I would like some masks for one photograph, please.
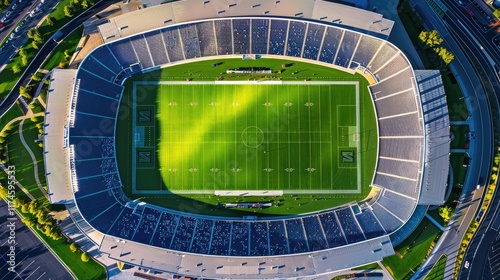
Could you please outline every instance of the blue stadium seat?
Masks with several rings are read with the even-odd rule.
[[[278,55],[284,55],[285,52],[284,47],[285,47],[286,35],[288,31],[288,21],[284,20],[278,20],[272,19],[271,22],[269,41],[269,54]]]
[[[177,227],[179,220],[179,215],[172,214],[168,212],[164,211],[160,217],[160,221],[154,234],[150,242],[151,245],[164,248],[170,248],[173,236]]]
[[[141,242],[142,243],[149,244],[152,237],[160,220],[161,215],[162,211],[148,207],[145,207],[142,213],[140,222],[135,233],[132,238],[133,241]]]
[[[181,46],[180,39],[179,31],[178,31],[177,27],[172,27],[163,30],[162,33],[163,36],[166,49],[170,62],[174,62],[184,60],[184,53]]]
[[[342,31],[343,30],[332,27],[327,27],[324,40],[321,49],[319,60],[326,63],[333,63],[333,61],[337,52],[340,40],[342,36]]]
[[[251,39],[252,45],[252,54],[267,54],[269,31],[269,19],[252,19],[252,41]]]
[[[278,255],[289,254],[288,239],[287,241],[284,223],[283,221],[278,220],[276,221],[269,221],[269,233],[270,251],[271,255]]]
[[[402,225],[403,223],[399,220],[393,215],[388,212],[377,203],[372,204],[373,212],[380,222],[388,234],[394,231]]]
[[[231,223],[226,221],[220,221],[215,221],[210,248],[210,254],[215,255],[229,255],[230,236],[231,228]]]
[[[198,32],[198,36],[201,54],[204,57],[217,55],[216,43],[215,36],[214,21],[206,21],[204,22],[196,23],[196,27]]]
[[[184,54],[186,59],[197,58],[201,57],[201,55],[199,41],[196,28],[194,24],[187,24],[189,25],[184,25],[180,27],[179,26],[179,30],[181,37],[183,45]]]
[[[135,52],[129,39],[123,39],[125,40],[120,40],[109,44],[108,46],[117,60],[120,64],[122,68],[126,68],[133,64],[134,64],[138,63],[138,59]]]
[[[96,75],[108,81],[113,82],[117,74],[112,72],[110,69],[105,66],[97,59],[91,55],[88,55],[84,61],[80,66],[81,69],[84,69],[95,74]]]
[[[269,248],[268,231],[267,222],[251,222],[250,225],[250,256],[262,256],[269,255]]]
[[[379,39],[364,35],[362,37],[358,47],[353,57],[353,62],[355,62],[359,64],[364,67],[368,67],[370,62],[374,57],[375,54],[379,48],[382,43]]]
[[[117,171],[116,160],[112,156],[107,158],[96,158],[88,160],[75,162],[77,176],[81,178],[89,177],[103,174],[116,173]]]
[[[336,213],[338,217],[341,226],[347,239],[348,243],[355,243],[361,241],[365,239],[362,232],[355,219],[351,209],[349,207],[339,210],[337,210]]]
[[[360,36],[358,33],[351,32],[346,30],[340,46],[338,52],[336,59],[335,64],[342,67],[347,68],[351,59],[358,41]]]
[[[385,234],[384,230],[373,214],[369,209],[363,209],[361,213],[355,216],[360,225],[367,239],[370,239],[381,236]]]
[[[301,219],[286,219],[285,222],[290,251],[291,254],[301,253],[304,252],[309,251],[307,241],[305,237]]]
[[[107,191],[107,189],[117,188],[121,188],[121,182],[118,177],[117,173],[111,174],[95,177],[84,179],[77,178],[78,190],[74,190],[75,198],[78,199],[82,197],[97,193],[98,192],[102,192]]]
[[[288,35],[286,56],[290,56],[297,57],[301,57],[306,28],[306,23],[302,22],[291,21],[290,23]]]
[[[167,56],[163,38],[160,31],[153,31],[145,34],[145,38],[148,46],[155,66],[160,66],[169,63]]]
[[[330,212],[327,212],[319,215],[320,220],[325,233],[329,248],[333,248],[347,244],[346,240],[338,223],[334,211]]]
[[[226,55],[233,54],[233,43],[231,27],[231,20],[215,20],[214,23],[216,34],[217,47],[218,55]]]
[[[197,218],[197,223],[192,242],[191,247],[189,251],[194,253],[201,254],[208,254],[209,252],[210,242],[214,225],[214,221],[213,220]]]
[[[233,19],[232,22],[233,29],[234,47],[234,54],[250,54],[250,19]]]
[[[322,229],[318,216],[314,215],[315,216],[303,217],[303,222],[310,251],[314,251],[321,250],[329,248],[328,247],[325,236]]]
[[[97,158],[114,157],[114,138],[87,137],[83,138],[70,136],[69,141],[70,145],[74,145],[75,156],[75,160],[85,159],[92,158]]]
[[[309,23],[308,28],[307,34],[302,57],[308,59],[317,60],[318,58],[319,50],[321,46],[326,27],[321,25]]]
[[[98,47],[92,51],[91,55],[95,58],[99,60],[99,61],[116,75],[117,74],[122,71],[122,67],[121,66],[116,59],[107,45],[103,45],[103,46]]]
[[[142,69],[146,69],[150,68],[154,66],[148,47],[143,35],[142,34],[134,36],[130,39],[133,47],[141,65]]]
[[[250,231],[248,222],[242,222],[234,221],[232,224],[232,232],[231,237],[230,256],[248,256],[249,252],[249,235]]]
[[[133,209],[126,207],[125,208],[115,221],[112,226],[107,233],[113,236],[130,240],[134,234],[138,226],[142,211],[135,213]]]
[[[181,216],[170,248],[174,250],[181,251],[188,251],[193,237],[196,220],[195,218],[186,216]]]
[[[91,135],[108,136],[112,137],[114,134],[115,120],[113,119],[99,117],[87,115],[82,115],[82,119],[80,119],[80,115],[78,115],[78,122],[75,122],[74,127],[70,128],[70,135],[75,136],[87,136]]]
[[[96,76],[85,70],[80,70],[77,75],[77,79],[80,79],[80,88],[92,93],[103,96],[108,97],[116,101],[120,98],[123,91],[123,87],[114,83],[105,80]]]

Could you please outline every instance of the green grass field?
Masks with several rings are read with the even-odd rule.
[[[260,211],[265,214],[284,212],[297,213],[320,210],[364,198],[368,194],[375,164],[377,145],[376,125],[372,102],[366,87],[368,82],[363,77],[316,65],[282,60],[262,59],[250,62],[235,59],[226,61],[215,69],[204,65],[211,65],[214,61],[205,61],[171,67],[134,77],[127,82],[121,108],[128,114],[117,123],[117,146],[120,175],[124,183],[125,193],[130,197],[177,209],[180,200],[186,206],[186,199],[192,199],[206,211],[218,202],[224,202],[227,198],[213,197],[214,191],[283,191],[294,196],[282,196],[277,205],[289,205],[286,212],[282,208]],[[225,75],[225,69],[244,67],[250,63],[258,67],[270,67],[274,72],[286,64],[291,65],[281,74],[263,75]],[[310,198],[315,194],[321,194],[315,200],[322,201],[303,207],[304,199],[296,205],[288,200],[298,201],[305,195]],[[225,83],[214,84],[215,78],[224,77]],[[269,200],[264,197],[252,197],[245,200]],[[244,82],[250,78],[256,78],[262,82]],[[246,201],[241,197],[236,198],[241,201]],[[262,83],[271,80],[275,82]]]

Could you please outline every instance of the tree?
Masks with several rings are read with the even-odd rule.
[[[500,19],[500,9],[496,9],[493,11],[493,15],[499,19]]]
[[[36,29],[33,37],[33,40],[39,43],[42,43],[44,40],[43,36],[38,29]]]
[[[435,47],[436,46],[440,45],[443,41],[443,40],[437,31],[438,30],[433,30],[429,32],[425,31],[422,31],[419,35],[419,41],[423,48]]]
[[[21,62],[23,66],[27,66],[29,62],[27,57],[23,56],[21,59]]]
[[[81,260],[84,262],[88,262],[90,258],[88,254],[85,252],[83,252],[81,256]]]
[[[35,226],[36,224],[34,220],[26,217],[23,217],[21,221],[26,225],[26,226],[31,227]]]
[[[41,81],[41,77],[39,75],[35,74],[33,74],[31,78],[33,81]]]
[[[87,9],[90,5],[89,4],[86,0],[83,0],[81,3],[81,5],[83,9]]]
[[[71,7],[67,6],[66,5],[63,9],[63,11],[66,17],[73,17],[73,12]]]
[[[453,215],[453,208],[449,206],[442,206],[444,207],[439,207],[439,214],[443,219],[446,223],[450,221],[450,220]]]
[[[66,60],[69,60],[71,57],[70,50],[69,49],[64,51],[64,56]]]
[[[38,50],[40,48],[38,43],[36,42],[38,41],[33,40],[32,43],[32,47],[36,50]]]
[[[55,18],[51,16],[48,16],[46,19],[46,23],[50,26],[54,26],[55,22]]]
[[[22,57],[26,57],[27,55],[24,49],[25,48],[20,48],[19,51],[19,55]],[[29,31],[28,32],[29,34]]]
[[[33,39],[35,32],[35,30],[38,28],[34,27],[30,29],[29,29],[27,33],[27,36],[31,39]]]
[[[70,247],[70,249],[74,254],[78,249],[78,247],[76,243],[74,241],[72,244],[71,242],[69,249]]]
[[[5,199],[8,197],[8,190],[5,188],[0,184],[0,198]]]
[[[23,87],[25,86],[20,86],[19,90],[19,94],[24,98],[31,98],[30,94],[31,90],[31,87],[29,86]],[[30,213],[32,213],[31,211],[30,209]]]
[[[65,61],[61,61],[59,64],[59,68],[64,69],[68,67],[68,62]]]
[[[434,50],[438,55],[447,67],[454,59],[454,55],[450,51],[443,47],[436,47],[438,48],[434,48]]]
[[[15,64],[12,69],[13,73],[17,73],[21,72],[21,69],[19,65],[17,64]]]
[[[28,211],[28,205],[27,204],[23,204],[21,207],[21,212],[24,213],[28,213],[29,209]]]
[[[41,205],[40,203],[37,199],[33,199],[29,204],[28,210],[30,214],[37,215],[38,215],[39,210],[42,210],[40,209]]]

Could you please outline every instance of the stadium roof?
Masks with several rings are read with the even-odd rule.
[[[179,23],[204,19],[246,16],[273,16],[314,19],[342,27],[346,27],[375,36],[387,38],[392,30],[393,21],[386,19],[380,14],[326,1],[305,0],[307,1],[285,0],[278,1],[270,0],[226,0],[214,1],[184,0],[145,8],[131,13],[126,13],[120,16],[110,19],[109,23],[98,26],[104,42],[109,42],[138,33]]]
[[[332,250],[308,253],[297,255],[273,256],[258,258],[246,258],[226,256],[213,256],[188,254],[146,246],[131,241],[105,236],[99,250],[108,254],[110,258],[118,260],[145,268],[149,268],[182,274],[211,278],[231,278],[239,276],[248,279],[268,279],[297,277],[324,274],[330,272],[342,270],[354,266],[378,261],[385,256],[393,255],[394,251],[388,235]]]
[[[50,202],[53,204],[62,204],[73,199],[73,191],[71,185],[71,176],[69,170],[69,155],[67,147],[68,136],[67,121],[69,114],[74,81],[77,70],[57,69],[53,69],[47,96],[47,105],[45,117],[44,132],[43,141],[44,139],[44,161],[51,164],[45,164],[45,170]]]
[[[450,139],[450,125],[445,93],[440,73],[438,70],[416,70],[415,75],[418,84],[424,117],[427,151],[426,160],[424,164],[423,183],[419,204],[435,205],[439,205],[443,204],[446,190],[446,185],[448,178],[449,169]]]

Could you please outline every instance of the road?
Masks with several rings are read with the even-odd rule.
[[[416,10],[421,14],[426,26],[430,29],[436,29],[444,39],[443,45],[455,54],[455,60],[450,66],[464,94],[469,113],[472,117],[471,130],[475,132],[476,138],[471,142],[470,151],[472,158],[459,202],[454,217],[432,252],[424,264],[414,276],[413,279],[423,279],[442,254],[448,255],[445,271],[445,279],[451,279],[460,243],[470,222],[474,217],[479,206],[484,189],[475,190],[480,177],[489,178],[489,171],[492,158],[493,140],[492,122],[489,102],[474,68],[465,54],[460,47],[468,46],[475,55],[482,58],[481,64],[485,63],[484,57],[479,52],[479,48],[475,48],[475,44],[470,42],[471,38],[467,34],[463,35],[464,31],[454,25],[459,23],[448,20],[448,16],[452,16],[450,9],[445,15],[444,20],[438,16],[425,0],[413,0]]]
[[[0,280],[33,279],[72,279],[73,277],[66,269],[35,235],[22,223],[20,218],[15,213],[12,217],[5,201],[0,199],[0,227],[2,230],[0,236],[0,272]],[[13,270],[9,270],[13,266]]]
[[[41,48],[37,54],[32,60],[25,71],[20,77],[18,81],[9,94],[2,102],[0,105],[0,117],[4,115],[15,103],[19,96],[19,87],[23,85],[24,86],[28,83],[31,77],[39,68],[47,56],[57,47],[58,43],[50,38]],[[102,0],[75,18],[67,25],[60,29],[61,34],[60,38],[63,38],[89,18],[117,1],[115,0]]]

